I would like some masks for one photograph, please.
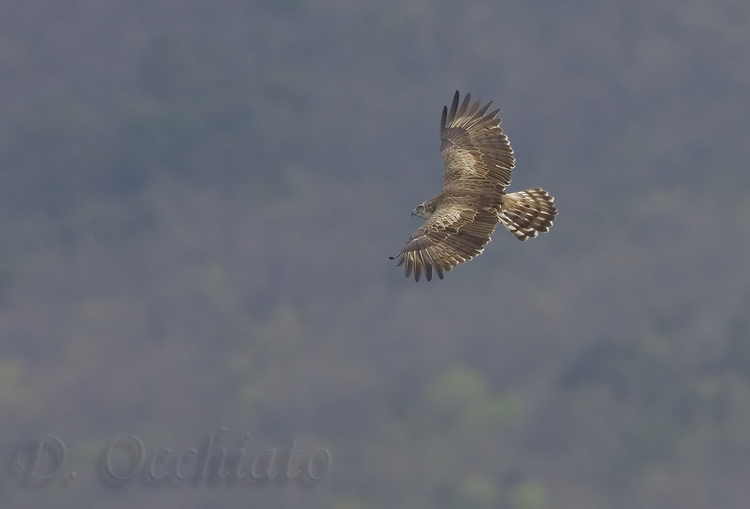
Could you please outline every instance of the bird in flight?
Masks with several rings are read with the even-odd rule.
[[[423,271],[428,281],[432,279],[433,270],[442,280],[444,273],[482,253],[499,221],[521,241],[535,237],[540,232],[547,232],[552,225],[557,213],[553,197],[540,188],[510,193],[504,191],[510,183],[515,161],[513,151],[497,117],[499,109],[487,113],[492,101],[480,107],[481,100],[471,104],[471,94],[467,94],[459,105],[459,92],[456,90],[450,110],[444,106],[440,125],[441,151],[444,162],[443,188],[436,196],[418,205],[411,213],[427,221],[413,234],[400,254],[390,258],[399,260],[397,266],[405,265],[405,274],[407,278],[413,273],[415,281],[419,281]]]

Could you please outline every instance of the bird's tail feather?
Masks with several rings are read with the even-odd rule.
[[[531,238],[536,237],[539,232],[546,232],[550,229],[557,214],[557,210],[554,204],[554,198],[541,188],[536,188],[507,194],[504,194],[498,214],[499,221],[521,241]]]

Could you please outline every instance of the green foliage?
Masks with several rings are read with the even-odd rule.
[[[482,475],[472,475],[462,480],[450,507],[460,508],[475,509],[497,507],[498,495],[498,487],[496,482]]]
[[[29,422],[38,417],[42,409],[39,401],[30,384],[29,368],[23,360],[10,357],[0,357],[0,399],[2,412],[6,419],[19,420],[23,422]]]
[[[544,487],[540,483],[532,481],[526,481],[516,486],[511,490],[509,495],[510,507],[513,509],[543,509],[548,506],[547,496]]]
[[[427,427],[426,422],[422,425],[422,419],[431,423],[430,427],[442,428],[449,432],[461,431],[472,434],[506,429],[518,419],[518,405],[512,395],[495,395],[490,392],[481,374],[457,365],[428,385],[423,396],[419,400],[419,409],[423,414],[419,420],[418,428]]]

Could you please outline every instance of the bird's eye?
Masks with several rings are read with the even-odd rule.
[[[424,207],[421,205],[420,204],[417,208],[418,211],[420,212],[424,210]]]

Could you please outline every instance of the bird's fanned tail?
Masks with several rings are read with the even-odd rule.
[[[536,237],[539,232],[548,232],[557,214],[557,210],[554,204],[554,198],[541,188],[534,189],[506,194],[503,198],[498,216],[500,222],[521,241]]]

